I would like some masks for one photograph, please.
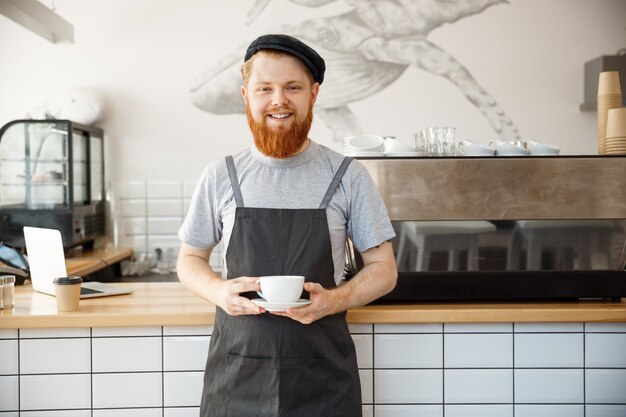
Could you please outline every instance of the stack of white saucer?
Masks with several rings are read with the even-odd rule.
[[[380,157],[384,156],[384,139],[382,136],[374,135],[361,135],[344,138],[344,154],[348,156],[363,157]]]

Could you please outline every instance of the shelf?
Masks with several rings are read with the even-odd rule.
[[[69,162],[68,159],[41,159],[27,158],[29,159],[23,158],[1,158],[0,162],[9,162],[26,163],[27,161],[32,164],[33,163],[57,163],[66,164]],[[76,162],[88,162],[85,160],[73,160]]]

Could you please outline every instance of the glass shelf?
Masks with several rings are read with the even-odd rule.
[[[69,162],[65,159],[45,159],[25,158],[1,158],[0,162],[25,163],[25,162],[38,163],[53,163],[66,164]],[[75,159],[74,162],[80,162],[85,163],[85,160],[81,160]]]
[[[66,186],[68,185],[68,181],[64,180],[51,180],[47,181],[42,181],[32,182],[28,185],[37,187],[46,186],[60,186],[58,185]],[[4,183],[0,183],[0,186],[9,186],[24,187],[25,183],[24,182],[18,183],[2,182]]]

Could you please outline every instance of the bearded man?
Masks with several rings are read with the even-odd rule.
[[[177,268],[180,280],[187,288],[216,305],[215,324],[210,344],[202,394],[200,416],[279,417],[361,416],[361,396],[355,349],[346,322],[346,310],[369,303],[394,288],[398,273],[390,241],[395,235],[382,200],[364,166],[308,139],[315,102],[324,78],[325,62],[314,50],[292,36],[271,34],[259,37],[247,48],[242,69],[243,86],[241,90],[254,143],[250,148],[209,165],[204,171],[196,187],[189,211],[179,233],[181,244]],[[305,277],[303,298],[292,307],[273,305],[258,297],[258,277],[267,275],[301,275]],[[343,282],[345,243],[349,237],[363,258],[364,267],[349,281]],[[221,240],[225,249],[224,270],[219,277],[207,263],[212,250]]]

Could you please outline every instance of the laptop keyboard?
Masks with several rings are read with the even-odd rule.
[[[102,293],[103,291],[93,289],[89,288],[81,287],[80,295],[84,295],[98,293]]]

